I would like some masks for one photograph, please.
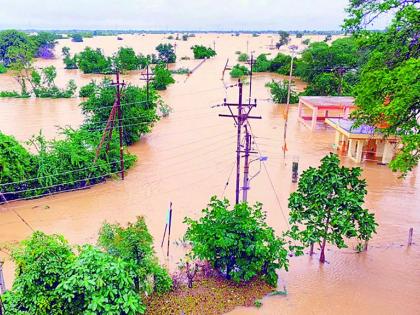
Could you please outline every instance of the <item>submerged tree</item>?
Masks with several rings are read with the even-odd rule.
[[[276,44],[276,48],[279,49],[283,46],[288,44],[290,40],[290,34],[288,32],[284,31],[280,31],[278,32],[279,36],[279,40]]]
[[[156,47],[156,51],[158,51],[158,57],[161,62],[166,63],[172,63],[176,62],[176,56],[175,52],[174,47],[173,45],[168,43],[169,44],[160,44]]]
[[[338,157],[332,153],[321,160],[321,166],[317,168],[311,167],[303,172],[299,182],[297,191],[290,195],[289,202],[291,227],[288,233],[292,239],[300,241],[305,246],[318,243],[321,249],[320,262],[325,263],[325,250],[327,242],[340,248],[347,247],[344,239],[356,238],[360,241],[368,241],[376,231],[377,224],[374,217],[368,210],[363,208],[364,199],[367,193],[365,180],[360,179],[361,168],[347,168],[339,165],[340,161]]]

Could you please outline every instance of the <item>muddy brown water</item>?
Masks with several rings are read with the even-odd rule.
[[[186,42],[176,41],[178,58],[193,55],[189,48],[194,44],[216,45],[217,57],[207,61],[188,79],[182,75],[176,75],[177,83],[161,94],[175,112],[158,122],[151,133],[128,149],[139,158],[136,166],[129,170],[125,181],[111,180],[87,190],[71,192],[29,201],[14,202],[0,208],[0,244],[15,243],[30,235],[32,231],[18,218],[17,213],[35,229],[50,233],[62,233],[72,244],[95,243],[98,230],[104,221],[125,223],[143,215],[155,240],[155,248],[159,258],[173,270],[185,251],[174,243],[168,260],[160,246],[169,202],[174,202],[172,240],[178,240],[186,230],[182,222],[185,216],[197,217],[212,195],[225,196],[234,201],[234,175],[231,176],[226,191],[225,186],[234,165],[236,133],[232,119],[219,117],[218,113],[226,113],[226,109],[211,106],[222,103],[224,97],[237,102],[237,88],[224,89],[221,79],[221,73],[227,58],[236,63],[236,51],[248,51],[276,53],[268,49],[272,38],[268,35],[257,37],[208,34],[198,35]],[[403,180],[386,167],[372,162],[366,162],[361,165],[368,184],[366,207],[375,213],[379,227],[366,253],[355,254],[351,248],[339,250],[329,246],[327,253],[328,263],[321,266],[316,257],[290,258],[290,272],[280,271],[279,288],[287,287],[288,296],[265,297],[261,308],[238,308],[229,314],[420,314],[420,260],[420,213],[419,170],[415,170]],[[268,222],[279,233],[287,228],[287,196],[297,188],[291,181],[291,161],[298,159],[300,171],[310,166],[318,165],[321,158],[332,149],[334,134],[332,130],[322,127],[312,133],[296,121],[296,107],[292,106],[289,117],[286,160],[282,154],[284,117],[284,106],[268,102],[269,93],[263,85],[271,79],[282,77],[270,74],[256,74],[253,83],[253,97],[257,98],[258,107],[252,113],[263,116],[262,120],[251,121],[258,149],[269,159],[266,163],[269,178],[264,167],[251,182],[249,201],[261,201],[268,214]],[[83,121],[78,105],[81,99],[61,100],[31,99],[0,99],[0,130],[24,141],[41,129],[49,139],[57,136],[56,126],[70,125],[76,127]],[[152,53],[158,43],[167,41],[164,35],[123,35],[124,41],[117,41],[115,37],[98,37],[86,40],[81,44],[62,39],[56,49],[58,56],[62,46],[70,46],[73,54],[87,46],[104,48],[106,54],[112,54],[121,46],[133,47],[137,52]],[[65,70],[59,58],[51,61],[36,61],[39,67],[54,64],[58,70],[57,84],[63,87],[69,79],[75,79],[79,86],[88,83],[92,78],[101,79],[96,75],[84,75],[76,70]],[[13,279],[13,265],[4,252],[0,252],[1,257],[6,260],[4,267],[7,285],[10,289]],[[0,76],[0,90],[18,89],[16,84],[8,74]],[[140,85],[139,71],[124,76],[125,81]],[[414,245],[409,248],[405,247],[409,227],[414,227]],[[178,62],[174,67],[194,67],[199,61],[188,60]],[[259,162],[252,162],[251,175],[259,172]],[[296,89],[303,89],[303,83],[296,79]],[[355,166],[344,156],[342,160],[345,165]],[[244,85],[244,95],[248,97],[248,86]],[[226,74],[226,83],[234,83]]]

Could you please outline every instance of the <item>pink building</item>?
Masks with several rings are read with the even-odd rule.
[[[299,98],[298,115],[298,120],[302,122],[306,126],[313,130],[315,129],[318,122],[324,122],[328,118],[343,118],[347,119],[351,111],[356,108],[353,97],[325,96],[302,96]]]

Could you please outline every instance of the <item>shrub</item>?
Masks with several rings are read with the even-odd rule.
[[[65,69],[77,69],[77,57],[76,55],[72,57],[71,58],[70,52],[70,48],[68,47],[63,47],[62,49],[62,53],[64,57],[63,61],[65,65]]]
[[[282,104],[287,103],[288,87],[288,82],[284,81],[281,81],[277,82],[273,80],[272,81],[266,84],[266,85],[270,90],[273,99],[275,103],[279,103]],[[290,98],[290,104],[295,104],[299,102],[299,98],[297,94],[297,93],[292,90],[291,89]]]
[[[185,41],[187,41],[189,36],[187,35],[189,34],[183,34],[182,36],[182,40]]]
[[[302,42],[302,44],[307,45],[309,45],[310,41],[310,40],[308,37],[306,40],[305,38]]]
[[[104,56],[102,50],[98,48],[98,49],[94,50],[90,47],[86,47],[84,51],[80,52],[76,57],[77,63],[78,68],[84,72],[82,73],[91,73],[104,74],[108,74],[112,72],[112,62],[111,58]]]
[[[249,74],[249,71],[247,67],[242,65],[237,64],[237,65],[234,66],[230,72],[230,76],[233,78],[240,78]]]
[[[62,236],[54,235],[49,236],[41,232],[36,232],[29,238],[21,242],[19,246],[12,251],[12,259],[16,265],[15,278],[12,289],[4,294],[3,301],[6,314],[61,314],[62,307],[66,304],[57,290],[58,285],[66,278],[65,274],[67,267],[71,264],[75,257],[70,247]]]
[[[267,59],[267,55],[265,54],[260,54],[255,61],[255,65],[253,67],[253,71],[258,72],[264,72],[269,71],[271,64],[269,60]]]
[[[257,203],[253,206],[243,203],[236,205],[229,211],[229,203],[227,199],[222,200],[212,197],[207,208],[202,210],[203,217],[198,220],[187,218],[183,221],[189,226],[184,238],[192,243],[192,252],[197,258],[209,261],[215,269],[236,281],[247,281],[259,275],[272,286],[276,286],[278,277],[276,272],[277,268],[288,268],[287,250],[283,248],[284,244],[283,240],[275,236],[273,229],[266,224],[266,216],[262,209],[261,203]]]
[[[72,264],[68,267],[63,280],[58,287],[57,290],[63,300],[67,302],[63,306],[62,312],[65,314],[97,314],[132,315],[143,314],[145,311],[145,306],[142,302],[140,297],[135,290],[133,281],[127,269],[127,263],[113,257],[89,245],[86,245],[81,248],[80,253]]]
[[[291,57],[287,55],[279,53],[276,57],[272,59],[270,64],[270,68],[269,68],[271,72],[276,72],[283,75],[288,75],[290,71]]]
[[[153,85],[156,90],[164,90],[166,89],[168,85],[175,83],[175,81],[172,76],[171,72],[166,68],[165,64],[157,64],[153,70],[155,76],[154,77]]]
[[[171,70],[169,71],[173,74],[189,74],[191,72],[190,69],[186,68],[180,68],[175,70]]]
[[[153,239],[149,232],[143,217],[138,217],[135,223],[128,223],[127,227],[123,227],[118,224],[114,224],[104,223],[99,233],[98,244],[110,254],[123,260],[128,263],[127,268],[134,281],[134,285],[137,292],[141,293],[146,292],[149,294],[155,291],[160,294],[169,291],[172,285],[172,281],[167,271],[159,265],[157,259],[154,254],[153,247]],[[150,283],[150,277],[152,277],[153,283]]]
[[[26,183],[20,183],[20,181],[24,181],[25,179],[34,177],[36,174],[36,170],[34,167],[36,157],[23,147],[14,137],[6,135],[0,132],[0,184],[1,190],[6,197],[8,192],[26,188]],[[5,185],[7,183],[12,183],[14,182],[17,184]]]
[[[241,53],[238,57],[238,61],[241,62],[247,62],[249,58],[248,54],[244,53]]]
[[[79,97],[88,97],[93,96],[96,92],[98,88],[98,87],[95,81],[92,80],[91,82],[84,86],[80,88],[79,93]]]
[[[33,91],[36,97],[45,98],[70,98],[74,96],[77,87],[74,80],[70,80],[67,85],[65,89],[59,89],[55,84],[55,79],[57,75],[56,69],[54,66],[50,66],[42,69],[41,73],[35,70],[32,71],[31,76],[31,82],[33,86]]]
[[[207,47],[200,45],[195,45],[190,48],[193,50],[194,58],[197,59],[205,59],[210,58],[216,56],[216,51],[209,47]]]

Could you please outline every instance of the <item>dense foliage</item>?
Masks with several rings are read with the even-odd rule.
[[[209,47],[206,47],[202,45],[195,45],[190,48],[193,50],[194,58],[197,59],[205,59],[210,58],[216,56],[216,51]]]
[[[351,95],[354,84],[358,80],[354,78],[357,74],[360,64],[363,60],[364,52],[360,51],[357,44],[356,39],[350,37],[336,40],[330,45],[323,42],[317,42],[310,44],[308,48],[302,53],[302,57],[298,60],[296,68],[295,74],[299,76],[304,80],[309,83],[305,95]]]
[[[287,45],[290,41],[290,34],[288,32],[284,31],[280,31],[278,32],[279,36],[279,40],[276,44],[276,48],[278,49],[285,45]]]
[[[73,42],[83,42],[83,38],[82,34],[78,33],[74,33],[76,34],[72,34],[71,37]]]
[[[109,254],[89,245],[82,246],[76,255],[62,236],[53,235],[49,236],[41,232],[35,232],[31,237],[24,241],[13,250],[12,257],[16,265],[16,276],[12,289],[3,295],[4,308],[7,314],[15,315],[32,314],[49,314],[53,315],[66,314],[127,314],[136,315],[146,310],[141,297],[135,289],[128,262]]]
[[[160,63],[155,66],[153,70],[154,76],[153,85],[156,90],[164,90],[166,89],[168,85],[175,83],[175,81],[172,75],[171,71],[168,70],[165,64]]]
[[[36,46],[34,41],[26,34],[22,32],[14,30],[5,30],[0,32],[0,62],[7,66],[16,61],[18,57],[15,50],[24,50],[29,51],[29,56],[33,57],[36,51]]]
[[[253,71],[258,72],[275,72],[284,75],[288,75],[290,71],[291,57],[282,53],[278,53],[272,60],[268,59],[266,54],[262,54],[258,56],[253,67]]]
[[[390,163],[391,169],[401,171],[404,175],[418,164],[420,157],[420,127],[418,119],[420,112],[419,66],[420,48],[420,12],[418,8],[419,0],[375,0],[355,1],[351,0],[348,8],[349,16],[344,25],[346,30],[355,32],[359,39],[361,49],[371,51],[361,71],[360,82],[355,89],[356,102],[358,109],[353,115],[358,124],[368,124],[380,127],[385,136],[392,135],[401,136],[402,146],[394,160]],[[379,16],[390,12],[396,12],[394,19],[385,32],[375,33],[364,31],[365,27],[375,20]]]
[[[148,230],[147,226],[143,217],[138,217],[135,223],[128,223],[127,227],[123,227],[118,224],[114,224],[104,223],[99,234],[98,245],[111,255],[121,259],[127,263],[127,269],[134,282],[134,285],[137,292],[142,293],[146,292],[149,294],[155,292],[159,294],[167,292],[171,289],[172,281],[168,273],[158,262],[153,249],[153,239]]]
[[[273,80],[272,81],[266,84],[266,85],[270,90],[273,99],[275,103],[283,104],[288,102],[287,101],[288,91],[288,87],[289,83],[286,81],[281,81],[275,82],[277,81]],[[290,96],[290,104],[295,104],[299,102],[299,98],[296,92],[291,89]]]
[[[237,281],[247,281],[259,275],[272,286],[276,286],[278,277],[276,270],[280,268],[288,268],[287,250],[285,249],[283,240],[275,236],[273,229],[266,224],[266,215],[262,210],[262,206],[259,202],[253,206],[243,203],[236,205],[230,211],[228,199],[220,200],[213,196],[207,208],[202,210],[203,217],[197,220],[186,218],[185,222],[188,226],[185,238],[192,244],[192,252],[197,258],[209,261],[214,268],[224,274],[228,278]]]
[[[332,153],[321,160],[321,165],[317,168],[311,167],[303,172],[298,184],[298,189],[290,195],[289,201],[290,217],[289,221],[291,225],[289,235],[294,239],[300,241],[305,247],[318,242],[321,249],[320,262],[325,263],[325,250],[327,242],[333,244],[340,248],[347,247],[344,239],[356,238],[360,241],[368,241],[376,230],[377,224],[373,215],[363,208],[364,199],[367,193],[365,180],[361,179],[361,168],[353,168],[339,167],[340,159]]]
[[[16,266],[15,271],[15,279],[12,289],[6,292],[3,296],[4,307],[7,314],[62,314],[62,307],[66,304],[57,289],[60,284],[66,278],[65,274],[68,266],[72,263],[75,257],[70,247],[62,236],[54,235],[49,236],[41,232],[35,232],[31,237],[24,241],[16,248],[12,251],[12,258]]]
[[[233,78],[241,78],[249,74],[250,73],[249,69],[245,66],[244,65],[236,64],[232,69],[230,72],[230,76]]]
[[[118,51],[114,58],[114,62],[115,62],[117,68],[122,71],[129,70],[136,70],[140,68],[141,66],[141,60],[136,54],[133,48],[127,48],[121,47]]]
[[[96,73],[107,74],[112,73],[112,58],[104,56],[102,50],[98,48],[94,49],[87,47],[83,51],[78,54],[76,58],[78,68],[85,73]]]

